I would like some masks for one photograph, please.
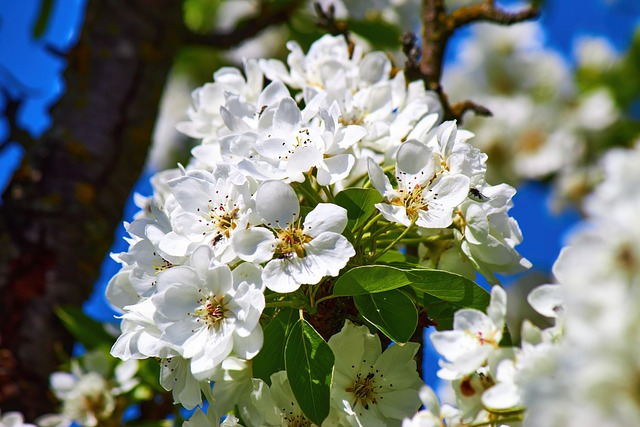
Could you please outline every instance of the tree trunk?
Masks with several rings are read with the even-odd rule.
[[[55,306],[63,304],[80,305],[90,294],[102,261],[112,242],[114,229],[121,219],[124,203],[143,166],[149,144],[162,90],[182,37],[182,3],[177,0],[89,0],[84,28],[78,46],[70,52],[66,76],[67,92],[53,111],[53,127],[41,138],[28,146],[21,166],[5,192],[0,210],[0,406],[3,412],[20,409],[28,420],[54,409],[47,395],[49,374],[58,368],[61,352],[69,353],[73,341],[52,312]]]

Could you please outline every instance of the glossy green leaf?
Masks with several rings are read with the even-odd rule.
[[[414,333],[417,326],[418,318],[418,314],[415,305],[408,296],[399,290],[395,289],[384,292],[354,296],[354,302],[360,313],[365,319],[374,325],[388,337],[392,340],[399,343],[404,343],[408,341]]]
[[[258,354],[254,358],[252,362],[253,376],[261,379],[271,386],[271,381],[270,377],[274,373],[285,369],[284,350],[287,338],[293,326],[299,318],[298,311],[288,308],[281,310],[264,328],[264,345]]]
[[[346,209],[349,222],[349,227],[353,229],[358,228],[373,214],[377,211],[374,204],[382,202],[382,197],[378,191],[374,189],[354,188],[348,188],[337,194],[335,198],[336,204]]]
[[[462,276],[447,272],[435,270],[418,270],[414,269],[407,273],[411,281],[410,287],[415,291],[417,301],[425,308],[430,318],[437,323],[437,330],[453,329],[453,318],[456,311],[463,308],[473,308],[481,311],[485,311],[490,301],[490,294],[474,282]]]
[[[375,265],[356,267],[339,277],[334,286],[333,293],[337,296],[358,296],[383,292],[408,286],[415,292],[417,301],[421,306],[425,307],[430,318],[438,324],[438,329],[450,329],[452,324],[454,312],[462,308],[473,308],[484,311],[489,303],[491,295],[471,280],[457,274],[439,270],[415,268],[413,264],[399,263],[393,263],[393,265]]]
[[[354,268],[341,275],[334,285],[333,294],[337,296],[349,296],[362,295],[372,293],[383,292],[405,286],[411,283],[404,270],[394,267],[382,265],[369,265]]]
[[[330,388],[335,357],[329,346],[311,325],[303,319],[299,319],[291,329],[285,349],[285,362],[287,377],[296,400],[306,417],[317,425],[321,425],[329,413],[330,405]]]
[[[56,316],[58,316],[67,330],[72,334],[74,338],[89,350],[95,349],[100,347],[109,349],[115,340],[104,328],[102,324],[94,320],[82,312],[81,308],[70,306],[60,306],[55,309]]]
[[[438,270],[426,270],[414,269],[407,272],[407,276],[410,280],[410,285],[416,290],[424,293],[438,300],[447,302],[457,309],[464,308],[474,308],[484,312],[490,301],[490,294],[474,282],[462,276],[449,272]]]

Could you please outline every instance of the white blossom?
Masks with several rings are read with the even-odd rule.
[[[261,348],[263,339],[262,329],[258,322],[261,313],[265,306],[262,284],[260,280],[261,268],[248,263],[243,264],[232,271],[228,266],[212,264],[212,252],[207,246],[200,246],[191,257],[192,267],[183,266],[172,268],[158,277],[158,292],[150,299],[156,308],[154,320],[162,334],[161,339],[167,343],[184,358],[191,360],[191,371],[196,379],[201,380],[211,377],[217,370],[224,359],[232,353],[248,360],[256,355]]]
[[[447,228],[452,222],[453,209],[465,199],[469,191],[469,177],[459,174],[453,175],[436,173],[436,167],[433,153],[429,147],[415,140],[411,140],[402,144],[397,153],[396,164],[396,179],[399,187],[395,190],[378,164],[369,159],[369,174],[372,184],[384,196],[385,202],[376,204],[377,208],[388,221],[399,223],[408,227],[413,222],[420,227],[429,228]]]
[[[506,311],[506,293],[500,286],[493,286],[491,296],[491,301],[486,314],[474,309],[462,309],[457,311],[454,316],[454,329],[450,331],[437,331],[432,333],[430,337],[437,352],[448,361],[441,361],[441,369],[437,372],[440,378],[451,380],[459,379],[474,372],[478,368],[484,365],[492,352],[497,349],[502,336]]]
[[[366,326],[357,326],[346,320],[343,330],[330,338],[328,343],[335,356],[335,362],[331,394],[332,399],[337,407],[345,402],[352,408],[354,415],[362,425],[371,425],[375,423],[383,425],[399,425],[402,419],[415,413],[420,405],[418,391],[423,384],[417,373],[416,364],[413,358],[420,345],[411,342],[401,345],[392,345],[382,353],[379,337],[370,333]]]
[[[289,185],[276,181],[270,181],[263,184],[256,193],[256,209],[266,227],[253,227],[240,231],[233,236],[232,243],[238,256],[245,261],[257,263],[267,262],[262,273],[262,278],[266,287],[276,292],[293,292],[303,284],[317,284],[326,276],[337,276],[355,252],[352,246],[345,237],[340,234],[347,225],[347,215],[345,209],[329,203],[320,203],[305,217],[304,222],[300,224],[300,206],[296,195]]]

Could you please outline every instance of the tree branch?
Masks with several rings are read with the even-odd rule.
[[[441,84],[442,71],[446,46],[451,36],[461,27],[477,22],[490,22],[502,25],[509,25],[535,18],[540,14],[537,6],[531,6],[517,12],[507,12],[497,7],[494,0],[485,0],[482,4],[460,7],[447,15],[444,7],[443,0],[423,0],[422,19],[422,42],[420,60],[418,64],[415,59],[415,37],[403,37],[404,50],[407,55],[407,74],[409,78],[421,78],[425,83],[427,89],[435,91],[438,95],[443,108],[445,120],[462,120],[462,115],[467,111],[473,111],[477,114],[486,116],[491,114],[489,110],[469,100],[454,105],[450,104]]]
[[[219,49],[228,49],[238,45],[244,41],[257,35],[268,27],[286,22],[300,6],[302,0],[292,0],[289,4],[276,10],[272,10],[268,1],[262,1],[260,9],[256,15],[248,19],[240,21],[234,29],[228,32],[212,32],[204,34],[198,34],[184,27],[184,44],[203,45]]]
[[[451,106],[450,107],[451,111],[454,116],[462,118],[463,115],[468,111],[473,111],[477,115],[485,117],[489,117],[493,115],[489,109],[470,100],[464,100],[466,101],[459,102]]]
[[[450,25],[455,29],[471,23],[484,21],[502,25],[510,25],[532,19],[536,18],[539,14],[539,9],[535,5],[518,12],[509,12],[499,9],[489,0],[482,4],[464,7],[454,10],[449,16]]]
[[[314,1],[313,6],[318,18],[318,26],[324,29],[332,35],[343,35],[346,40],[350,40],[349,33],[346,23],[342,21],[337,21],[335,18],[335,6],[333,3],[329,4],[328,9],[325,11],[320,3]]]

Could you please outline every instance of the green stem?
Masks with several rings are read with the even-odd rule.
[[[328,201],[335,204],[335,198],[331,190],[328,186],[321,186],[322,189],[327,198]]]
[[[387,232],[396,226],[396,224],[394,223],[388,223],[378,229],[374,232],[369,235],[366,239],[368,241],[376,241],[378,236]]]
[[[419,217],[416,215],[413,219],[410,225],[390,244],[380,252],[375,254],[375,255],[372,260],[373,261],[378,258],[391,249],[408,233],[411,229]]]
[[[270,302],[266,303],[266,307],[288,307],[296,309],[300,309],[306,304],[302,301],[273,301],[275,302]]]
[[[324,301],[328,300],[339,297],[335,295],[328,295],[323,297],[315,301],[316,306],[317,305]]]
[[[361,235],[374,225],[382,216],[382,214],[381,213],[377,213],[372,219],[367,222],[361,230]]]
[[[295,183],[294,188],[299,190],[304,195],[308,202],[313,203],[313,206],[309,207],[315,207],[319,203],[323,202],[319,195],[317,193],[311,186],[309,181],[305,180],[304,182],[300,183]]]

